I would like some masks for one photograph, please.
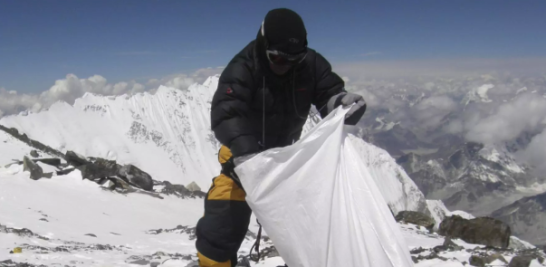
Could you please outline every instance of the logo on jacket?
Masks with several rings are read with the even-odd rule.
[[[227,88],[227,92],[226,90],[227,94],[230,94],[234,91],[230,88]]]

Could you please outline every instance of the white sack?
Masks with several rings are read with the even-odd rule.
[[[407,246],[385,200],[366,167],[361,161],[344,130],[344,116],[347,110],[338,108],[296,143],[288,147],[271,149],[257,155],[237,167],[236,171],[247,193],[247,201],[251,208],[289,267],[405,267],[413,265]]]

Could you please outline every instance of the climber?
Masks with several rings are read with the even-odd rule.
[[[196,232],[196,245],[200,267],[232,267],[237,265],[237,253],[246,235],[250,221],[251,209],[245,201],[245,193],[233,169],[256,153],[272,148],[291,145],[299,139],[312,105],[316,107],[323,118],[340,105],[351,106],[345,118],[345,125],[355,125],[365,113],[366,104],[362,96],[345,91],[344,81],[333,71],[329,62],[321,55],[307,46],[307,33],[302,18],[292,10],[284,8],[270,10],[263,21],[256,37],[231,60],[220,76],[219,83],[212,101],[211,116],[211,126],[215,136],[222,144],[218,158],[222,168],[221,174],[214,178],[205,200],[205,214],[198,222]]]

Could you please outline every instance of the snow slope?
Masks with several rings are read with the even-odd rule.
[[[203,212],[202,199],[182,199],[170,196],[160,199],[148,195],[134,194],[125,195],[105,190],[95,183],[82,179],[78,170],[68,175],[35,181],[28,178],[28,172],[22,172],[21,166],[13,166],[8,169],[0,167],[0,252],[0,267],[3,261],[10,260],[14,262],[51,266],[148,266],[154,262],[161,266],[185,266],[196,259],[194,244],[193,227]],[[424,252],[412,253],[413,256],[425,256],[431,254],[434,247],[443,244],[444,238],[423,228],[409,224],[401,224],[402,236],[408,245],[408,250],[423,248]],[[454,240],[458,245],[463,246],[466,250],[441,252],[437,254],[447,260],[433,258],[420,260],[415,267],[459,267],[473,255],[482,252],[479,248],[484,246],[467,244],[460,240]],[[275,267],[284,263],[280,257],[271,257],[251,266]],[[244,242],[239,254],[247,255],[255,239],[250,233]],[[19,254],[7,254],[16,247],[21,247],[24,251]],[[508,262],[514,255],[509,252],[502,252]],[[252,220],[250,231],[256,234],[256,222]],[[262,240],[262,248],[273,246],[271,242]],[[530,267],[544,266],[534,260]],[[28,229],[21,232],[22,227]]]
[[[29,154],[31,150],[26,144],[13,137],[5,132],[0,130],[0,166],[4,166],[13,162],[13,160],[22,160],[24,156]]]

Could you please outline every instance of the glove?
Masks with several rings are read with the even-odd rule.
[[[329,113],[342,104],[345,107],[353,105],[352,106],[345,116],[345,125],[356,125],[365,113],[367,105],[363,97],[360,95],[348,92],[342,92],[342,93],[335,95],[328,100],[327,107],[328,113]]]
[[[233,158],[233,162],[235,167],[238,166],[246,161],[251,158],[255,156],[258,153],[251,153],[253,154],[249,154],[236,157]]]

